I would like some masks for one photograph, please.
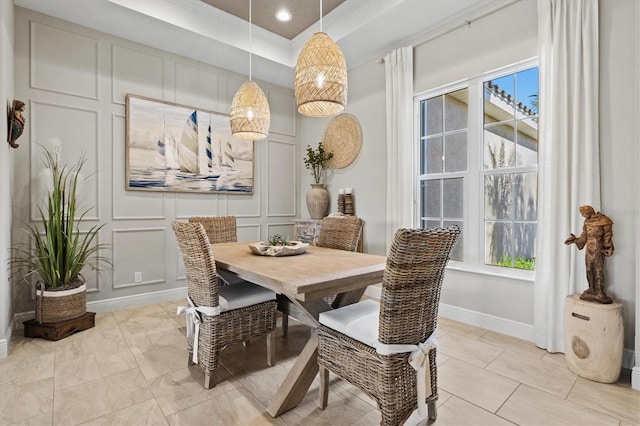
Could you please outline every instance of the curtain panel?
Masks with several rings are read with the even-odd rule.
[[[413,159],[413,47],[409,46],[397,49],[384,56],[386,83],[386,119],[387,183],[386,187],[387,195],[386,210],[387,220],[386,239],[388,252],[393,236],[399,227],[413,227],[413,192],[414,182]]]
[[[534,310],[535,344],[552,352],[564,352],[563,317],[565,296],[585,290],[586,286],[584,254],[573,247],[562,244],[568,234],[582,231],[582,218],[578,210],[581,205],[588,204],[600,211],[599,99],[598,95],[599,69],[598,0],[538,0],[538,27],[540,72],[539,121],[538,224],[536,242],[536,272]]]

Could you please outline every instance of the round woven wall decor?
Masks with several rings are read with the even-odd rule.
[[[350,165],[358,157],[362,144],[362,132],[360,124],[356,117],[350,114],[344,113],[333,118],[327,125],[324,131],[323,140],[323,147],[325,151],[334,153],[333,158],[327,162],[327,166],[333,168],[344,168]]]

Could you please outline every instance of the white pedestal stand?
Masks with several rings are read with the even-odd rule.
[[[564,336],[565,357],[568,368],[577,375],[597,382],[608,383],[616,382],[621,372],[623,353],[623,328],[622,305],[618,303],[604,304],[584,301],[580,299],[578,294],[567,296],[565,301],[564,318],[565,325]]]

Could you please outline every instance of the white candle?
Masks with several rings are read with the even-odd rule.
[[[352,194],[352,188],[345,188],[345,193],[348,194]]]

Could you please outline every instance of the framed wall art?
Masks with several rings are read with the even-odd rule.
[[[253,193],[254,177],[254,149],[253,142],[232,137],[228,115],[187,106],[128,94],[126,100],[126,190],[181,192],[200,192]]]

